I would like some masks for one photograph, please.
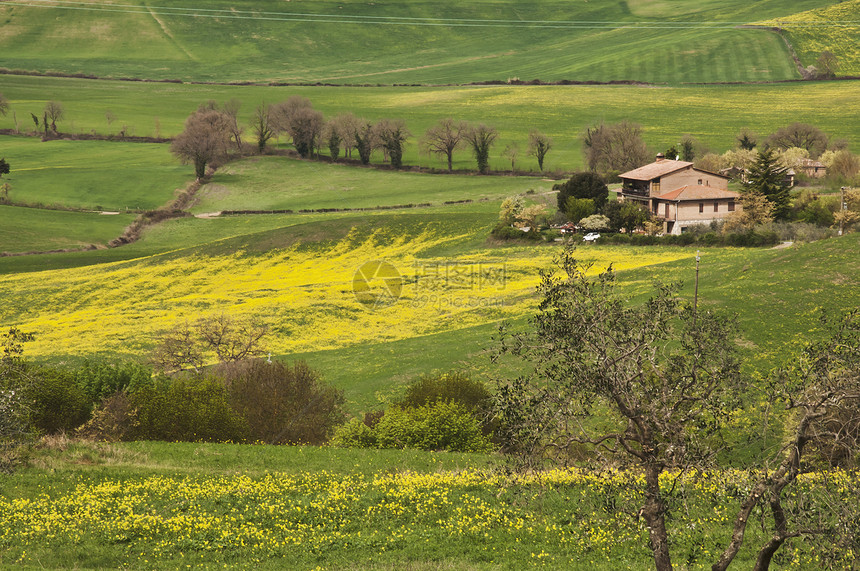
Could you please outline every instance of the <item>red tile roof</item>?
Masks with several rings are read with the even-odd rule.
[[[702,185],[688,185],[661,195],[652,197],[657,200],[674,201],[678,202],[689,201],[723,199],[737,199],[739,194],[732,191],[720,190],[714,187]]]

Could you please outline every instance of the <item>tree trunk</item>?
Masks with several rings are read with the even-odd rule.
[[[447,158],[448,168],[449,172],[452,171],[452,151],[448,151],[450,152],[447,152]]]
[[[660,469],[655,465],[649,464],[645,466],[646,486],[646,499],[642,512],[642,516],[648,528],[651,548],[654,556],[655,567],[657,571],[671,571],[672,565],[669,550],[668,536],[665,524],[665,518],[666,506],[659,488],[659,479]]]

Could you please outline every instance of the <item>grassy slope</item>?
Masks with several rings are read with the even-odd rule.
[[[10,164],[12,172],[2,180],[11,183],[10,199],[16,203],[55,205],[74,208],[115,211],[130,209],[154,209],[172,198],[175,190],[184,187],[191,175],[187,167],[182,167],[169,152],[166,144],[119,143],[100,141],[77,141],[59,140],[44,142],[32,137],[0,136],[0,157],[5,157]]]
[[[133,220],[133,215],[120,215],[106,216],[95,213],[86,213],[42,210],[1,205],[0,210],[0,252],[13,253],[83,248],[105,244],[122,233],[123,229]]]
[[[384,171],[274,157],[248,159],[230,164],[219,170],[210,183],[201,188],[193,212],[206,212],[226,210],[353,208],[431,203],[440,204],[446,201],[502,199],[507,196],[523,193],[531,189],[541,192],[551,191],[552,182],[533,177],[522,177],[462,175],[437,175]]]
[[[860,137],[860,124],[844,110],[857,107],[860,95],[855,84],[842,82],[664,88],[581,86],[505,86],[449,88],[408,88],[242,87],[106,82],[68,79],[4,76],[0,89],[12,102],[9,116],[0,118],[0,128],[15,128],[15,115],[22,130],[29,128],[29,112],[39,113],[48,99],[58,99],[65,103],[67,118],[59,127],[66,132],[116,132],[118,123],[125,123],[136,135],[154,135],[158,121],[158,132],[169,137],[181,131],[184,120],[200,104],[210,99],[222,102],[234,97],[242,101],[241,120],[246,122],[259,102],[274,103],[295,94],[309,98],[328,118],[346,110],[371,120],[387,117],[403,118],[414,135],[407,147],[404,163],[444,168],[443,161],[418,154],[416,142],[429,126],[445,116],[494,125],[501,135],[491,154],[491,167],[501,169],[511,167],[500,155],[505,146],[516,141],[521,150],[518,166],[535,169],[535,160],[525,154],[529,130],[536,128],[552,136],[555,143],[547,158],[548,170],[571,170],[582,166],[580,135],[586,128],[600,121],[615,122],[626,119],[641,123],[646,143],[658,150],[677,143],[683,134],[690,133],[718,152],[734,146],[734,136],[743,126],[765,135],[797,120],[815,124],[836,138],[845,138],[855,147]],[[471,153],[465,150],[455,153],[455,168],[475,168]],[[109,109],[118,119],[109,127],[104,115]],[[372,161],[381,161],[377,153]]]
[[[789,38],[804,66],[815,65],[820,54],[827,49],[837,57],[839,64],[837,76],[860,76],[860,52],[857,48],[857,39],[860,34],[860,0],[848,0],[826,8],[807,11],[765,22],[768,25],[779,26]]]
[[[575,3],[558,1],[487,0],[428,2],[421,0],[370,4],[356,0],[281,3],[274,0],[254,3],[253,12],[225,0],[209,0],[203,4],[184,1],[151,8],[140,2],[126,2],[108,11],[76,8],[0,6],[4,29],[0,42],[4,67],[46,71],[81,72],[114,77],[180,78],[198,80],[244,80],[355,83],[458,83],[519,77],[523,79],[632,80],[676,83],[681,82],[771,80],[797,77],[781,40],[767,31],[734,29],[735,24],[782,16],[830,4],[823,0],[745,2],[685,1],[672,3],[639,1]],[[626,24],[642,29],[623,29]]]

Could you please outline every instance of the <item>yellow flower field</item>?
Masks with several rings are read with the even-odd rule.
[[[64,491],[49,490],[27,499],[0,497],[0,558],[5,554],[19,563],[37,564],[27,551],[79,545],[110,546],[125,565],[162,568],[178,560],[192,564],[270,562],[320,559],[337,568],[337,557],[353,557],[356,552],[374,558],[399,552],[432,560],[437,549],[459,546],[471,557],[510,568],[512,563],[551,568],[583,568],[597,562],[615,569],[635,569],[649,564],[648,533],[643,520],[634,515],[643,502],[643,477],[629,472],[595,473],[574,469],[558,469],[519,477],[486,470],[360,474],[313,473],[217,476],[182,476],[156,475],[118,480],[84,477]],[[670,518],[674,556],[688,568],[705,568],[716,559],[729,535],[740,501],[748,494],[757,476],[748,472],[727,470],[710,472],[666,472],[660,486],[679,518]],[[819,552],[793,543],[786,546],[779,568],[802,569],[822,564]],[[751,524],[745,541],[751,546],[739,559],[739,568],[770,535]],[[840,481],[848,481],[846,473],[827,473],[838,497],[850,498],[851,490],[837,490]],[[798,483],[797,497],[802,497],[822,474],[811,474]],[[841,551],[836,566],[855,564],[854,553]]]
[[[559,248],[540,246],[477,249],[449,257],[421,255],[430,249],[462,240],[464,233],[429,225],[410,236],[394,236],[382,229],[364,237],[354,232],[336,243],[254,252],[220,253],[216,255],[174,253],[96,266],[12,275],[0,277],[0,293],[4,300],[0,326],[16,325],[35,334],[36,340],[27,349],[29,355],[86,355],[100,352],[146,354],[159,335],[181,321],[221,313],[240,318],[253,316],[270,326],[273,335],[268,344],[275,355],[344,347],[370,340],[389,341],[452,330],[522,315],[533,310],[539,269],[550,267]],[[595,271],[611,264],[620,270],[665,262],[696,255],[683,249],[580,248],[580,256],[595,263]],[[395,277],[374,274],[379,266],[365,263],[383,260]]]

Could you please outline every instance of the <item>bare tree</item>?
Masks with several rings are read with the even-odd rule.
[[[322,113],[309,107],[303,107],[295,110],[290,117],[287,127],[287,130],[299,155],[306,158],[312,156],[319,143],[324,123],[324,119]]]
[[[828,136],[820,129],[813,125],[797,122],[777,130],[766,139],[766,144],[771,147],[786,149],[796,147],[802,148],[808,150],[812,158],[817,158],[821,153],[825,151],[828,145]]]
[[[50,123],[51,130],[57,133],[57,129],[56,122],[64,118],[64,106],[60,102],[51,100],[46,105],[44,109],[45,114]]]
[[[825,79],[832,79],[836,77],[836,72],[840,66],[837,58],[830,50],[823,50],[819,56],[816,63],[816,68],[818,72],[818,77]]]
[[[539,312],[532,320],[533,332],[506,338],[501,352],[524,356],[531,372],[513,380],[499,382],[496,393],[496,408],[507,452],[515,454],[528,466],[540,465],[549,458],[564,464],[572,462],[571,447],[587,446],[594,460],[609,466],[633,465],[644,474],[644,504],[639,512],[649,532],[651,550],[657,570],[671,569],[668,532],[666,527],[667,503],[659,481],[670,470],[706,466],[720,447],[719,431],[731,410],[738,406],[742,385],[739,365],[732,342],[733,321],[681,302],[671,287],[659,286],[647,303],[633,307],[615,291],[615,274],[610,269],[593,278],[587,277],[588,266],[580,265],[569,250],[559,260],[562,276],[547,271],[541,274]],[[608,409],[610,414],[602,414],[599,423],[588,418]]]
[[[272,127],[277,134],[284,133],[289,135],[293,144],[302,156],[307,156],[312,152],[313,147],[307,148],[308,141],[304,137],[308,134],[301,130],[307,125],[299,124],[305,122],[309,116],[307,112],[314,110],[311,101],[304,97],[295,95],[290,97],[285,101],[274,104],[271,108],[270,113]],[[295,131],[299,131],[300,141],[296,140],[294,136]],[[297,118],[301,115],[301,119]]]
[[[456,121],[451,118],[444,118],[435,125],[429,128],[424,135],[421,141],[421,146],[427,153],[446,157],[449,171],[451,171],[453,164],[453,152],[462,145],[464,135],[467,125],[461,121]]]
[[[519,145],[515,142],[506,145],[501,155],[511,161],[511,168],[512,174],[515,170],[516,161],[518,160],[520,150]]]
[[[190,369],[196,372],[208,361],[214,360],[220,363],[231,363],[265,354],[263,342],[268,333],[268,327],[255,320],[237,320],[225,314],[219,314],[190,323],[186,320],[177,324],[168,332],[162,336],[153,354],[153,361],[159,369],[165,372],[176,372]]]
[[[356,147],[356,134],[361,127],[365,122],[359,119],[353,113],[342,113],[335,116],[329,123],[333,132],[335,132],[340,140],[340,144],[345,153],[348,158],[352,158],[352,152]]]
[[[230,118],[230,126],[231,135],[236,146],[237,152],[241,153],[242,149],[242,137],[244,130],[240,124],[238,119],[238,115],[241,107],[241,101],[235,98],[232,98],[225,102],[222,109],[226,116]]]
[[[489,153],[492,146],[498,137],[498,133],[495,128],[482,124],[470,125],[463,133],[463,138],[471,147],[475,156],[479,172],[486,175],[489,169]]]
[[[10,105],[8,99],[0,92],[0,115],[5,116],[7,115]]]
[[[641,127],[637,124],[625,120],[617,124],[607,125],[603,124],[587,129],[583,141],[586,158],[590,170],[603,172],[614,171],[624,172],[641,166],[649,161],[649,154],[646,146],[641,137]]]
[[[529,135],[528,154],[535,157],[537,159],[540,171],[543,171],[543,165],[546,154],[551,150],[553,142],[551,138],[537,130],[532,130]]]
[[[255,108],[251,121],[251,127],[256,141],[259,154],[264,154],[267,142],[274,136],[274,130],[272,125],[271,106],[262,103]]]
[[[231,119],[221,111],[206,109],[199,109],[190,115],[186,120],[183,132],[176,137],[171,144],[171,152],[175,155],[185,164],[194,164],[196,179],[201,180],[206,174],[206,166],[223,158],[227,155],[230,143],[231,131]]]
[[[388,156],[394,168],[400,168],[402,164],[403,147],[406,141],[411,135],[404,122],[399,119],[381,119],[374,127],[375,138]]]

